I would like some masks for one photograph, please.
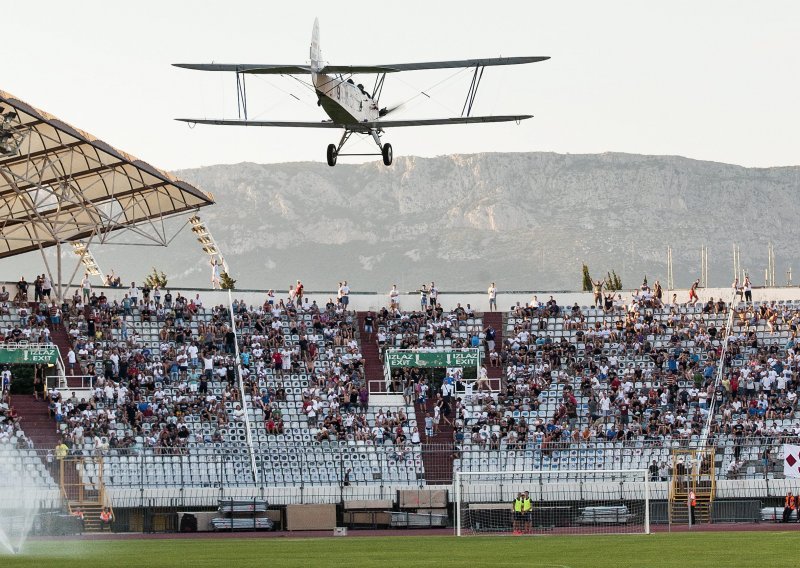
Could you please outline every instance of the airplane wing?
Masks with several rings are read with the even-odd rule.
[[[238,120],[232,119],[202,119],[180,118],[174,120],[195,124],[223,125],[234,126],[275,127],[308,128],[349,129],[355,131],[368,131],[372,129],[381,129],[397,127],[468,124],[475,123],[482,123],[519,121],[532,118],[532,115],[499,115],[497,116],[477,116],[434,119],[399,120],[387,120],[353,123],[279,121]]]
[[[311,74],[311,68],[306,65],[280,64],[195,64],[177,63],[172,66],[187,69],[205,71],[230,71],[239,73],[260,74]]]
[[[519,121],[532,118],[532,115],[499,115],[497,116],[476,116],[434,119],[385,120],[369,122],[364,122],[346,126],[349,128],[357,127],[382,129],[397,127],[448,125],[501,122]]]
[[[417,70],[456,68],[464,68],[476,66],[492,66],[526,64],[538,62],[550,59],[550,56],[523,56],[525,57],[490,58],[444,61],[392,64],[369,66],[364,65],[348,66],[328,65],[321,69],[320,73],[347,73],[351,72],[372,73],[384,73]]]
[[[476,66],[492,66],[526,64],[547,60],[550,56],[523,56],[525,57],[490,58],[427,62],[390,64],[386,65],[327,65],[318,72],[323,73],[391,73],[404,71],[455,68],[466,68]],[[312,70],[308,65],[285,64],[199,64],[177,63],[172,66],[187,69],[205,71],[227,71],[252,74],[312,74]]]
[[[232,126],[280,127],[307,128],[344,128],[346,125],[331,122],[313,122],[291,121],[269,121],[247,120],[223,119],[205,119],[177,118],[174,120],[195,124],[221,125]]]

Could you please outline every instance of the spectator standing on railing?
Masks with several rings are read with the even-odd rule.
[[[137,287],[135,282],[132,282],[128,291],[128,296],[130,297],[131,303],[134,307],[138,305],[139,293],[139,288]]]
[[[39,302],[42,298],[42,286],[43,280],[41,275],[36,275],[34,282],[34,302]]]
[[[429,292],[430,302],[431,307],[434,308],[438,305],[438,300],[439,290],[436,286],[434,281],[431,281]]]
[[[20,279],[16,284],[17,292],[16,301],[18,305],[22,305],[23,303],[27,303],[28,299],[28,290],[29,284],[22,275]]]
[[[497,311],[497,289],[494,282],[492,282],[489,287],[487,291],[488,298],[489,302],[489,311]]]
[[[82,292],[82,296],[84,304],[88,302],[90,298],[92,289],[90,280],[88,272],[84,274],[80,284]]]
[[[602,292],[604,284],[602,280],[597,280],[592,282],[592,287],[594,302],[594,306],[602,308],[604,303],[603,292]]]
[[[699,297],[697,293],[697,289],[700,283],[700,279],[696,279],[692,284],[689,291],[689,297],[688,304],[692,306],[696,305],[699,300]]]
[[[399,298],[400,294],[397,288],[397,284],[393,284],[392,288],[389,293],[389,301],[390,309],[394,311],[399,309]]]
[[[427,309],[428,301],[428,296],[429,292],[426,285],[423,283],[419,291],[420,297],[420,307],[421,311],[425,311]]]
[[[744,296],[745,302],[752,303],[752,285],[749,276],[746,276],[743,285]]]

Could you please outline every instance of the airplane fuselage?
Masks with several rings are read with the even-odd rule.
[[[370,94],[352,82],[344,79],[340,76],[332,76],[327,74],[313,73],[312,80],[320,105],[329,117],[335,122],[345,124],[379,120],[379,111],[377,103],[373,100]]]

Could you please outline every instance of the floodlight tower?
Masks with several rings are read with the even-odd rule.
[[[101,270],[93,255],[89,249],[89,245],[79,241],[72,242],[73,251],[75,255],[79,257],[81,264],[84,265],[86,273],[91,276],[99,276],[104,284],[108,284],[104,280]]]
[[[192,226],[192,232],[195,233],[197,240],[201,245],[203,252],[209,256],[211,261],[218,259],[223,268],[225,273],[230,274],[227,263],[207,225],[201,221],[200,216],[196,214],[188,220]]]

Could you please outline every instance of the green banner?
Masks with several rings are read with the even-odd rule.
[[[481,357],[480,350],[461,351],[424,352],[408,351],[388,351],[386,355],[386,361],[389,367],[476,367],[480,365]]]
[[[45,347],[24,347],[0,349],[0,364],[55,364],[58,360],[58,348],[54,346],[49,346]]]

